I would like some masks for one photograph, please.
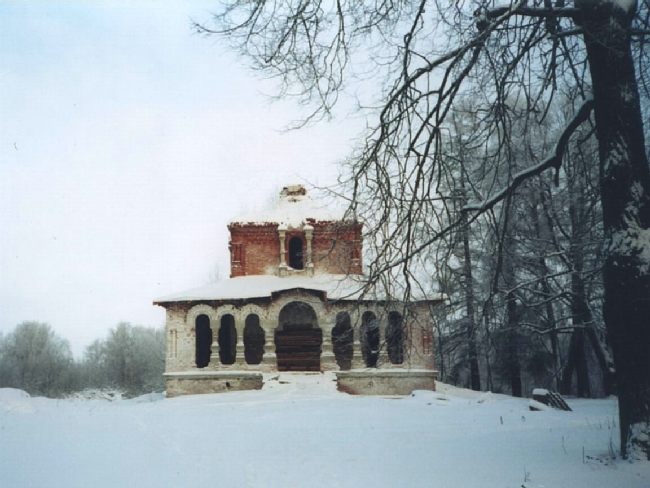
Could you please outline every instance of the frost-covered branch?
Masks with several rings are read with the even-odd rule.
[[[507,196],[512,194],[519,186],[530,178],[538,175],[550,168],[555,168],[557,182],[557,173],[561,166],[563,157],[570,137],[581,124],[588,119],[593,108],[593,100],[587,99],[583,104],[578,111],[575,116],[569,123],[561,135],[555,147],[554,153],[549,157],[538,164],[516,174],[513,179],[512,182],[493,196],[478,204],[468,205],[462,209],[467,212],[473,211],[482,212],[493,207]]]

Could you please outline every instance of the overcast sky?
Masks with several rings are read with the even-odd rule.
[[[251,72],[218,38],[203,38],[191,32],[190,19],[204,20],[217,1],[70,1],[0,0],[0,331],[6,332],[25,319],[46,322],[69,341],[77,358],[86,346],[121,321],[152,326],[164,324],[164,309],[152,305],[153,298],[208,283],[218,266],[222,278],[228,276],[227,223],[233,216],[264,204],[285,184],[305,180],[323,185],[336,181],[337,163],[348,153],[361,122],[348,116],[301,131],[282,132],[282,128],[306,112],[289,100],[271,104],[264,94],[272,93],[274,85]]]

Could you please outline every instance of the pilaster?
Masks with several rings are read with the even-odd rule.
[[[286,255],[285,245],[287,225],[281,223],[278,227],[278,233],[280,249],[279,272],[279,276],[286,276],[287,272]]]
[[[211,320],[212,341],[209,367],[214,369],[221,367],[220,354],[219,356],[220,348],[218,341],[218,327],[213,327]]]
[[[234,367],[240,369],[246,366],[245,356],[244,333],[244,324],[240,317],[239,319],[235,319],[235,328],[237,336],[236,345],[236,351]]]
[[[314,267],[312,255],[312,247],[313,233],[314,229],[312,225],[307,224],[302,227],[305,233],[306,245],[306,263],[305,268],[307,272],[312,277],[314,273]]]
[[[381,321],[380,324],[382,324],[379,328],[379,335],[380,333],[379,342],[379,348],[377,362],[377,367],[382,368],[386,367],[390,367],[392,364],[388,355],[388,344],[386,340],[386,328],[384,322],[386,321]]]
[[[320,361],[321,365],[321,370],[325,371],[338,370],[338,366],[335,355],[333,351],[333,346],[331,336],[331,330],[324,329],[323,332]]]
[[[360,369],[366,367],[363,357],[361,347],[360,335],[361,331],[357,326],[353,330],[353,352],[351,364],[351,369]]]
[[[274,368],[277,366],[277,357],[275,351],[274,337],[275,327],[271,324],[265,321],[260,323],[265,333],[264,353],[261,365],[268,365]]]

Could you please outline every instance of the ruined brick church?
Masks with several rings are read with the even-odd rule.
[[[284,187],[274,206],[254,216],[234,220],[228,226],[230,233],[230,278],[214,284],[159,299],[153,303],[166,309],[167,348],[165,377],[168,396],[262,388],[265,374],[280,371],[335,371],[339,390],[362,394],[409,394],[413,389],[435,389],[431,311],[441,300],[422,297],[404,303],[367,284],[362,273],[362,223],[337,215],[325,205],[311,199],[302,185]]]

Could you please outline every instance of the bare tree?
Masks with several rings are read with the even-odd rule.
[[[328,114],[350,74],[362,75],[367,63],[376,62],[372,75],[385,80],[377,116],[361,150],[356,154],[350,179],[356,212],[367,198],[384,206],[374,229],[389,232],[369,269],[373,276],[401,267],[403,279],[415,278],[410,266],[415,256],[440,239],[441,234],[465,224],[461,219],[426,235],[418,222],[436,220],[439,177],[448,163],[443,152],[445,122],[459,94],[473,92],[485,142],[485,163],[509,164],[513,121],[534,126],[544,121],[558,92],[568,89],[581,94],[582,101],[574,107],[574,116],[560,133],[553,152],[538,164],[518,171],[506,171],[507,179],[495,178],[482,185],[479,202],[465,206],[469,222],[505,203],[526,180],[547,170],[559,171],[575,130],[582,125],[593,122],[599,149],[598,163],[604,228],[604,317],[616,364],[622,451],[624,456],[637,447],[650,458],[650,354],[650,325],[650,175],[644,139],[640,95],[648,96],[646,46],[650,16],[649,0],[528,0],[513,1],[471,0],[454,2],[390,0],[370,2],[307,0],[254,1],[231,0],[217,18],[217,28],[196,25],[204,33],[222,32],[254,60],[255,66],[281,79],[283,94],[294,94],[316,107],[308,119]],[[525,106],[523,123],[520,107]]]
[[[57,396],[70,391],[75,387],[73,375],[73,358],[67,341],[58,336],[48,324],[30,321],[26,321],[16,326],[15,330],[0,340],[0,387],[13,387],[23,389],[30,393],[51,396]]]
[[[164,329],[136,326],[123,322],[109,331],[107,338],[103,340],[96,340],[86,348],[83,363],[81,367],[86,387],[99,388],[109,387],[118,388],[131,395],[147,393],[164,389],[163,379],[165,342]]]

